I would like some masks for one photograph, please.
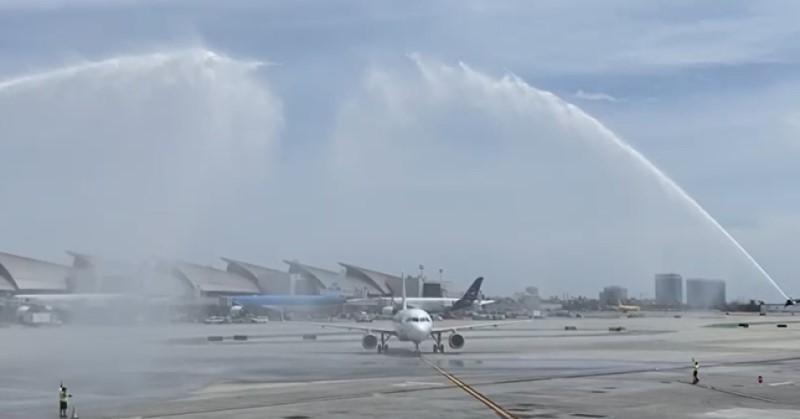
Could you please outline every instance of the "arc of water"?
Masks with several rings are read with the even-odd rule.
[[[679,185],[642,154],[608,129],[596,119],[590,116],[571,104],[566,104],[566,106],[572,107],[593,123],[597,129],[601,130],[612,142],[653,173],[661,184],[668,189],[674,191],[682,198],[720,233],[730,241],[730,242],[785,299],[789,300],[790,298],[770,275],[740,243],[703,207]]]
[[[532,94],[542,99],[559,111],[568,116],[575,116],[583,118],[608,140],[654,175],[664,188],[677,194],[691,207],[695,210],[730,242],[784,298],[788,300],[788,296],[771,276],[739,242],[709,213],[681,187],[641,153],[607,128],[599,121],[576,106],[567,102],[550,92],[540,90],[533,87],[517,76],[509,75],[499,80],[494,80],[472,69],[464,63],[460,63],[460,67],[469,82],[481,84],[481,87],[492,86],[502,86],[517,89],[525,94]],[[423,58],[417,54],[413,54],[410,58],[415,62],[423,75],[429,82],[436,83],[442,75],[452,74],[454,68],[447,66],[439,66],[438,72]]]

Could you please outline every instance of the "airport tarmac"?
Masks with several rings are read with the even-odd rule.
[[[665,313],[646,313],[644,318],[552,318],[509,324],[496,329],[465,332],[466,344],[462,350],[432,355],[430,342],[423,345],[422,359],[412,352],[409,343],[391,341],[388,356],[361,349],[359,334],[319,328],[315,325],[293,322],[245,325],[177,325],[144,327],[68,326],[51,329],[31,329],[14,326],[0,329],[0,418],[48,418],[57,415],[56,391],[60,379],[68,386],[81,418],[285,418],[477,418],[506,417],[531,418],[800,418],[800,325],[790,316],[725,315],[712,313],[683,314],[680,319]],[[691,358],[701,362],[700,385],[691,385]],[[438,372],[433,365],[454,376],[465,388]],[[207,336],[224,336],[223,342],[209,342]],[[247,335],[248,341],[233,341],[234,334]],[[317,340],[303,340],[303,334],[317,334]],[[621,333],[608,331],[617,325],[627,329]],[[751,323],[749,328],[735,327],[740,322]],[[471,321],[450,321],[437,324],[459,324]],[[502,409],[499,414],[490,408],[489,403]],[[564,331],[565,326],[576,326],[576,331]],[[788,328],[777,328],[775,323],[786,323]]]

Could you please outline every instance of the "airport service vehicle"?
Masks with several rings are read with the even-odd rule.
[[[367,313],[362,311],[356,316],[355,321],[358,323],[365,323],[372,322],[373,320]]]
[[[208,324],[223,324],[228,322],[226,318],[221,316],[209,316],[203,320],[203,323]]]
[[[320,327],[360,331],[366,333],[362,339],[362,348],[367,349],[377,348],[377,353],[386,353],[388,349],[388,341],[394,336],[400,341],[414,343],[416,351],[420,352],[420,344],[429,338],[434,340],[433,353],[443,353],[445,349],[442,340],[443,335],[447,335],[448,346],[453,349],[461,349],[466,341],[459,331],[496,327],[501,324],[507,324],[512,322],[494,323],[486,323],[449,327],[435,328],[431,316],[427,311],[417,308],[409,308],[406,299],[406,289],[404,280],[402,291],[402,309],[393,317],[393,325],[391,329],[387,328],[353,325],[343,325],[321,324]]]
[[[19,323],[30,326],[57,325],[59,322],[57,317],[50,307],[42,306],[22,306],[17,309],[16,317]]]
[[[482,306],[495,302],[492,300],[484,300],[480,299],[480,288],[483,281],[483,277],[478,277],[473,282],[464,295],[460,298],[432,297],[411,297],[405,299],[408,307],[421,309],[431,313],[442,313],[455,310],[471,309],[474,305]],[[365,304],[375,304],[376,302],[382,306],[385,314],[391,314],[396,311],[395,308],[400,306],[402,302],[402,297],[379,297],[377,298],[366,298],[352,299],[348,300],[348,304],[358,305]]]
[[[270,319],[266,316],[256,316],[251,318],[250,317],[250,322],[260,324],[269,323]]]

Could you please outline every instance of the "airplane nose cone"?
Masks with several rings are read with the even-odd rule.
[[[415,335],[416,339],[417,340],[421,341],[426,339],[430,333],[430,326],[426,324],[422,323],[424,324],[419,324],[415,325],[414,330]]]

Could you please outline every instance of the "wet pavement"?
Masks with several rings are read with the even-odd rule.
[[[490,418],[498,415],[434,370],[413,353],[409,344],[392,341],[388,356],[361,349],[359,334],[321,329],[311,324],[277,322],[251,325],[178,325],[142,327],[68,326],[52,329],[0,328],[0,418],[56,418],[56,391],[60,379],[70,388],[81,418],[163,417],[192,419],[205,418],[357,418],[361,417],[426,418]],[[497,329],[465,332],[465,348],[443,354],[430,354],[430,344],[423,344],[424,357],[518,418],[665,418],[686,417],[709,418],[798,418],[800,375],[800,326],[787,317],[729,316],[710,314],[685,315],[678,320],[667,313],[646,313],[644,318],[619,318],[547,319],[511,324]],[[694,357],[701,361],[700,385],[690,385],[690,360]],[[749,328],[707,326],[751,321]],[[609,332],[608,327],[625,326],[625,332]],[[223,336],[223,342],[208,342],[208,336]],[[231,339],[236,334],[249,336],[245,342]],[[303,340],[303,334],[317,334],[317,340]],[[788,323],[789,328],[777,328],[775,322]],[[577,326],[577,331],[565,331],[564,326]]]

